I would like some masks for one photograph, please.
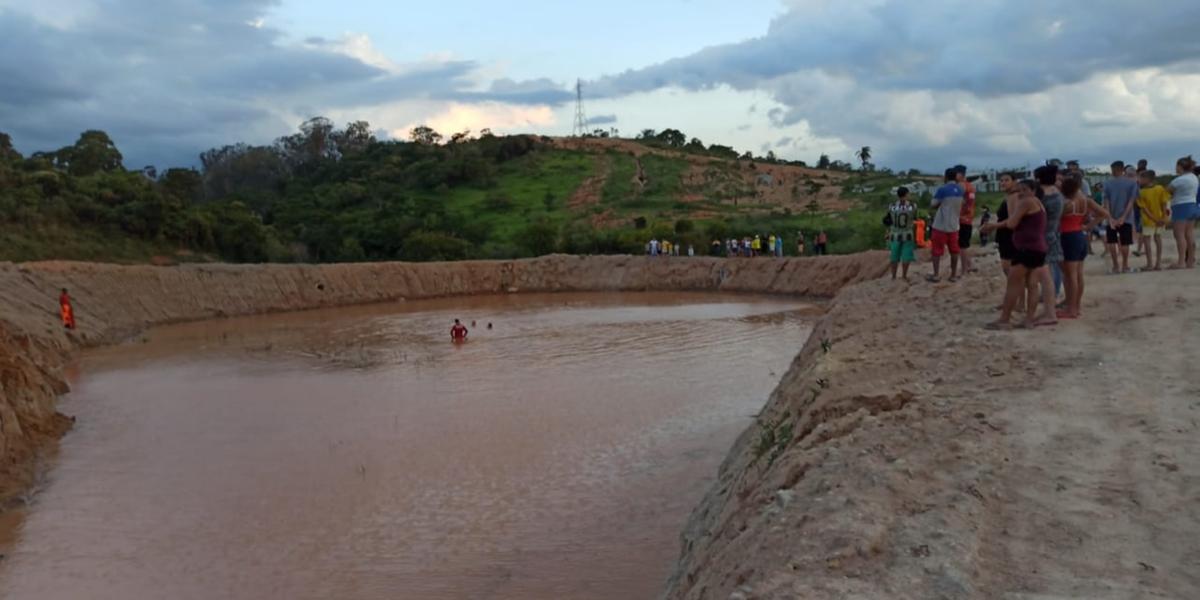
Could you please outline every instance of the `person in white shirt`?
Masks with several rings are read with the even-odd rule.
[[[1172,195],[1170,203],[1171,223],[1177,247],[1178,257],[1176,262],[1170,269],[1194,268],[1196,259],[1195,223],[1200,217],[1200,207],[1197,203],[1200,180],[1193,172],[1197,164],[1190,155],[1177,160],[1177,177],[1168,185]]]

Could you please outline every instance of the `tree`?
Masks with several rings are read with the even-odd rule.
[[[674,230],[676,234],[685,234],[694,231],[694,224],[691,220],[685,219],[678,219],[674,225]]]
[[[370,129],[368,121],[357,120],[348,124],[344,130],[334,131],[332,135],[338,151],[340,155],[345,156],[359,153],[365,151],[370,144],[375,143],[376,139]]]
[[[80,137],[73,146],[63,148],[58,151],[56,158],[59,167],[68,171],[71,175],[84,176],[103,171],[115,171],[121,169],[123,157],[114,143],[105,132],[98,130],[89,130],[82,133]]]
[[[541,219],[528,225],[520,237],[522,245],[532,256],[540,256],[553,253],[557,247],[558,229],[553,223],[546,219]]]
[[[655,138],[669,147],[676,148],[682,148],[685,144],[687,140],[686,136],[680,131],[676,129],[672,129],[668,128],[659,133]]]
[[[8,133],[0,132],[0,162],[18,162],[23,158],[19,152],[14,149],[11,138]]]
[[[427,145],[437,145],[442,139],[442,135],[438,133],[430,127],[424,125],[420,125],[410,130],[410,139],[415,143]]]
[[[872,156],[871,149],[869,146],[863,146],[855,155],[861,162],[863,171],[867,171],[869,162]]]
[[[766,162],[773,164],[777,162],[777,158],[773,150],[769,150],[765,158]]]
[[[647,128],[641,131],[636,139],[643,140],[648,140],[656,138],[656,130]]]
[[[831,160],[827,154],[821,154],[818,161],[816,168],[823,170],[829,169]]]

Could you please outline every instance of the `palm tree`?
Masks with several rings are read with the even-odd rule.
[[[868,146],[864,146],[856,153],[856,157],[862,162],[863,171],[867,171],[867,166],[870,160],[871,156],[871,148]]]

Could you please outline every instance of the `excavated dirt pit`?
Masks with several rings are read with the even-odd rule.
[[[678,551],[678,535],[734,438],[751,421],[807,337],[813,308],[788,299],[728,295],[595,293],[458,298],[192,323],[155,329],[126,344],[87,353],[70,374],[74,391],[63,399],[59,409],[78,418],[26,509],[8,513],[0,571],[0,596],[7,598],[652,598],[659,593]],[[448,330],[454,317],[475,325],[466,345],[450,344]]]

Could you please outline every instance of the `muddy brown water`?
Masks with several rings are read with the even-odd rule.
[[[697,294],[569,294],[448,299],[204,322],[155,329],[134,342],[86,354],[72,375],[74,391],[61,402],[61,411],[78,417],[29,507],[21,511],[0,567],[0,597],[13,599],[406,598],[654,598],[679,551],[678,535],[736,435],[751,421],[808,335],[813,309],[787,299]],[[447,331],[453,317],[477,321],[465,346],[450,345]]]

